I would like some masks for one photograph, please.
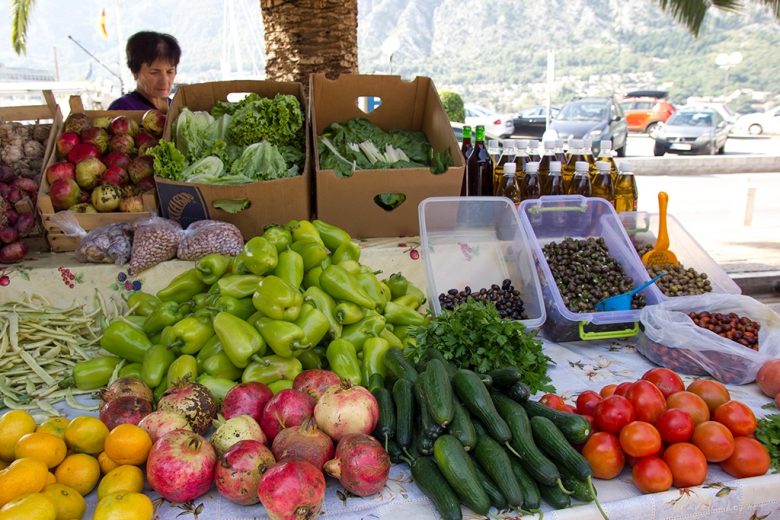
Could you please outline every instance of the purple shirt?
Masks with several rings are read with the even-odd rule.
[[[108,110],[146,110],[156,108],[151,102],[137,91],[133,91],[117,99],[109,105]],[[168,102],[169,106],[171,102],[169,98]]]

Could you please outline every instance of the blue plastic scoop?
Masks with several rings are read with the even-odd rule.
[[[659,279],[667,274],[666,272],[662,272],[650,280],[644,283],[638,287],[628,292],[606,298],[600,301],[596,305],[596,310],[601,312],[608,311],[616,311],[631,310],[631,304],[632,296],[654,283]]]

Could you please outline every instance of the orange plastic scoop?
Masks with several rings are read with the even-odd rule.
[[[656,265],[678,265],[679,263],[675,254],[668,250],[669,246],[669,240],[667,230],[667,221],[666,216],[668,201],[668,194],[662,191],[658,193],[659,209],[659,227],[657,239],[654,248],[643,255],[642,260],[643,264],[647,266]]]

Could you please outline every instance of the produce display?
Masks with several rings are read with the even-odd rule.
[[[24,124],[10,121],[0,122],[0,168],[10,167],[14,176],[31,179],[37,182],[43,165],[46,144],[51,130],[52,124]]]
[[[38,184],[33,178],[17,176],[13,167],[0,161],[0,264],[10,264],[20,261],[27,253],[29,248],[21,239],[37,232],[35,209],[35,203],[37,198]],[[0,131],[4,125],[0,125]]]
[[[453,310],[469,298],[477,301],[494,303],[501,318],[518,320],[527,318],[520,292],[512,284],[511,279],[504,279],[501,285],[493,284],[488,288],[482,288],[472,291],[471,287],[467,286],[462,290],[454,288],[438,296],[442,309]]]
[[[682,264],[674,265],[650,265],[646,266],[647,272],[651,278],[663,272],[668,274],[656,281],[656,285],[666,296],[682,296],[702,294],[707,293],[712,291],[712,285],[706,273],[699,273],[692,267],[686,267]],[[635,244],[638,253],[641,258],[644,254],[653,249],[653,245],[648,244],[640,245]]]
[[[760,324],[744,316],[740,316],[733,312],[728,314],[703,312],[690,312],[689,316],[696,325],[709,330],[717,334],[722,337],[732,340],[742,345],[755,351],[759,351],[758,339],[758,335],[760,328]]]

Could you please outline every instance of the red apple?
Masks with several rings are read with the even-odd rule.
[[[133,158],[127,168],[131,180],[134,184],[138,184],[142,179],[153,176],[154,172],[153,167],[153,158],[147,155],[144,155]]]
[[[111,122],[109,127],[112,134],[117,135],[127,134],[134,137],[138,130],[138,123],[135,121],[125,116],[116,116]]]
[[[125,169],[115,166],[110,166],[106,170],[101,177],[100,184],[113,184],[121,187],[129,183],[129,176]]]
[[[97,158],[89,158],[79,162],[76,166],[76,181],[81,188],[87,190],[92,190],[98,185],[101,178],[106,169],[105,165]]]
[[[95,145],[99,149],[101,154],[105,153],[108,147],[109,136],[105,129],[95,127],[91,127],[83,130],[80,136],[83,143],[90,143]]]
[[[79,135],[73,132],[64,132],[57,138],[56,145],[59,156],[63,157],[67,156],[70,152],[76,145],[80,143]]]
[[[71,163],[76,164],[88,158],[100,158],[100,151],[94,144],[88,143],[79,143],[71,149],[71,151],[67,154],[67,158]]]
[[[48,183],[50,185],[58,179],[63,178],[74,180],[75,178],[75,168],[73,164],[66,161],[62,161],[53,164],[47,168],[45,175]]]
[[[103,156],[102,161],[108,168],[114,166],[126,169],[130,161],[130,157],[126,154],[121,152],[115,151],[110,151],[105,155]]]
[[[64,210],[78,203],[81,195],[81,190],[78,184],[73,179],[58,179],[50,186],[49,193],[53,205],[56,210]]]
[[[157,137],[163,136],[162,135],[166,120],[166,116],[162,111],[155,109],[151,109],[144,113],[142,120],[142,124],[145,130]]]
[[[109,148],[111,151],[115,151],[127,154],[133,154],[135,151],[135,145],[133,137],[129,134],[119,134],[112,136],[109,142]]]

